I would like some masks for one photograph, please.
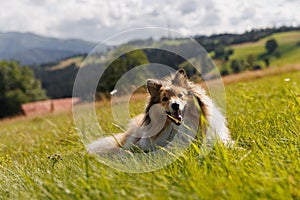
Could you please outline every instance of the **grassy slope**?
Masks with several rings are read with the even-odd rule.
[[[235,45],[229,46],[234,49],[234,54],[229,58],[232,59],[246,59],[249,54],[253,54],[257,56],[258,57],[266,52],[265,48],[265,44],[267,40],[272,39],[276,39],[279,45],[277,50],[279,51],[281,55],[280,59],[277,59],[273,56],[271,60],[271,66],[283,66],[287,64],[293,64],[299,61],[300,48],[299,44],[298,47],[296,43],[300,41],[300,32],[298,31],[292,31],[294,32],[289,32],[277,33],[270,36],[264,38],[256,42],[250,43],[246,43]]]
[[[122,199],[164,199],[168,198],[199,199],[300,199],[300,193],[300,154],[299,150],[300,110],[300,72],[265,78],[253,81],[234,84],[227,87],[227,116],[234,139],[238,140],[236,149],[226,149],[221,146],[216,147],[204,158],[198,157],[193,149],[169,166],[154,172],[138,174],[130,174],[117,171],[97,162],[94,157],[86,154],[78,136],[72,118],[72,114],[65,114],[9,121],[0,123],[0,196],[4,199],[107,199],[115,198]],[[100,124],[108,131],[119,131],[110,124],[110,117],[105,117]],[[104,105],[98,111],[99,116],[107,114],[109,107]],[[139,102],[130,108],[136,113],[135,106],[139,110],[143,108],[143,103]],[[54,154],[60,154],[62,160],[58,159]],[[290,78],[290,82],[285,82],[284,78]]]

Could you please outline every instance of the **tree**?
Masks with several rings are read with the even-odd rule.
[[[249,69],[252,69],[254,67],[256,59],[256,56],[253,54],[249,54],[247,57],[247,64]]]
[[[268,53],[273,53],[276,49],[278,46],[277,41],[274,39],[270,39],[266,42],[265,47],[267,49]]]
[[[268,58],[266,58],[265,57],[264,62],[267,68],[268,67],[270,66],[270,62]]]
[[[243,67],[239,61],[235,59],[234,58],[231,62],[231,68],[234,73],[236,73],[241,72]]]
[[[44,90],[42,89],[39,81],[34,78],[34,73],[26,66],[21,67],[17,62],[13,61],[7,62],[2,60],[0,63],[0,118],[15,115],[21,112],[21,104],[34,101],[46,99],[47,97]]]
[[[149,62],[145,53],[141,50],[135,50],[124,54],[112,62],[104,72],[99,82],[97,89],[98,92],[108,95],[114,88],[119,79],[127,72],[133,68],[137,66],[149,63]],[[145,77],[150,77],[149,73],[146,69],[145,71],[138,73],[140,74],[135,74],[135,77],[127,77],[129,82],[135,84],[136,84],[141,80],[143,80],[147,78]],[[125,88],[121,88],[125,91],[127,89]]]
[[[225,53],[225,49],[224,46],[220,46],[216,47],[214,51],[215,51],[214,59],[215,57],[215,59],[219,59],[223,57]]]
[[[232,54],[233,56],[234,50],[232,49],[227,49],[229,50],[225,51],[224,59],[225,61],[229,61],[229,58]]]
[[[223,65],[220,70],[221,75],[224,76],[228,75],[232,73],[232,69],[227,65]]]
[[[228,49],[227,51],[227,55],[230,56],[234,54],[234,49]]]

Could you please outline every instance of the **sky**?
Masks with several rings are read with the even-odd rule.
[[[150,27],[159,27],[170,28],[179,32],[184,36],[205,35],[228,32],[229,33],[241,33],[254,28],[259,28],[286,25],[300,26],[300,0],[188,0],[63,0],[9,0],[1,2],[0,13],[0,32],[14,31],[23,32],[30,32],[46,36],[61,38],[77,38],[95,42],[101,42],[112,36],[121,32],[137,28]],[[132,34],[130,39],[149,37],[147,34]],[[157,37],[164,36],[168,34],[161,31]]]

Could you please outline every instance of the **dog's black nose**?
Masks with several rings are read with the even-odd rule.
[[[178,111],[179,109],[179,104],[175,103],[173,103],[172,102],[171,107],[174,111]]]

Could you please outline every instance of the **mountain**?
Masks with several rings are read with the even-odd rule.
[[[6,32],[4,33],[0,33],[0,60],[17,60],[23,65],[29,65],[45,63],[63,59],[74,55],[83,54],[89,53],[96,45],[96,43],[94,43],[78,39],[60,39],[40,36],[32,33]],[[104,46],[103,51],[107,50]]]

